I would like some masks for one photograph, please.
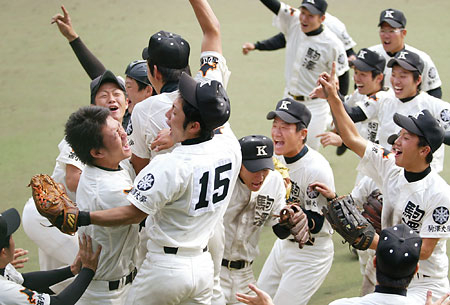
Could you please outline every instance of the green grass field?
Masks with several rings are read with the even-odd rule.
[[[0,36],[2,40],[0,51],[0,98],[3,111],[0,115],[1,178],[0,191],[3,195],[0,210],[15,206],[20,212],[31,193],[27,185],[31,176],[37,173],[51,173],[58,153],[57,146],[63,135],[63,126],[70,113],[89,103],[89,79],[79,64],[67,42],[50,22],[51,16],[60,11],[60,1],[0,0]],[[271,26],[272,14],[257,0],[211,0],[211,4],[221,23],[224,53],[232,73],[228,90],[232,105],[231,124],[238,137],[256,133],[270,135],[270,122],[264,118],[281,97],[284,86],[284,52],[254,52],[246,57],[240,53],[243,42],[261,40],[278,32]],[[75,29],[84,41],[106,66],[117,74],[122,74],[130,61],[140,58],[142,48],[147,45],[150,34],[162,29],[182,34],[191,44],[191,67],[196,70],[200,48],[201,31],[187,0],[150,1],[99,0],[95,1],[77,0],[64,3],[71,14]],[[437,65],[443,84],[444,100],[449,96],[450,62],[447,54],[450,44],[450,21],[446,15],[450,8],[450,1],[389,0],[329,0],[329,12],[346,22],[348,31],[357,43],[355,50],[379,43],[377,27],[380,11],[391,6],[403,10],[408,18],[408,43],[428,53]],[[342,245],[338,236],[334,236],[335,244],[334,264],[325,282],[313,298],[310,304],[325,304],[338,297],[358,295],[361,279],[357,260],[349,254],[347,245]],[[347,193],[353,188],[357,158],[349,151],[342,157],[336,157],[334,148],[321,149],[333,167],[338,193]],[[24,271],[38,270],[37,249],[20,230],[15,236],[16,245],[30,250],[30,260]],[[255,262],[255,272],[258,273],[274,239],[270,232],[266,232],[261,243],[261,257]],[[449,182],[448,159],[443,175]],[[298,6],[300,1],[288,0],[290,4]]]

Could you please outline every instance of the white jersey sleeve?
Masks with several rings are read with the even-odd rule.
[[[358,165],[357,170],[368,176],[373,179],[376,185],[383,186],[386,179],[394,172],[398,171],[400,169],[395,164],[394,154],[377,144],[367,141],[366,149],[363,157]]]
[[[40,293],[26,288],[22,286],[23,282],[23,278],[21,274],[10,264],[8,264],[5,269],[5,273],[2,277],[0,274],[0,283],[1,287],[0,298],[0,304],[17,305],[27,305],[31,304],[40,305],[50,305],[50,296],[44,293]]]
[[[363,96],[362,100],[357,101],[355,105],[359,107],[363,111],[367,118],[367,120],[373,120],[378,118],[378,113],[382,99],[378,98],[375,94],[371,96]]]
[[[289,32],[290,27],[297,24],[299,19],[300,11],[283,2],[280,2],[281,5],[278,14],[274,17],[273,21],[273,25],[276,27],[286,36],[290,33]]]
[[[358,208],[363,209],[363,205],[367,202],[367,198],[371,193],[373,191],[376,189],[380,189],[382,188],[378,187],[372,179],[366,176],[364,176],[353,189],[351,192],[351,195],[356,204]]]
[[[199,81],[202,80],[215,80],[221,82],[225,89],[227,88],[228,81],[231,73],[228,69],[225,58],[220,53],[212,51],[206,51],[201,53],[200,60],[200,68],[194,78]]]
[[[326,14],[325,12],[325,19],[323,23],[326,26],[341,40],[344,45],[346,51],[350,49],[356,45],[356,43],[352,38],[347,31],[345,24],[336,17],[332,15],[327,12]]]

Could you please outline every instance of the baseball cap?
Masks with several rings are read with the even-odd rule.
[[[184,100],[198,110],[206,128],[212,130],[223,125],[230,118],[230,102],[226,92],[221,83],[215,80],[211,80],[202,82],[198,82],[190,76],[183,72],[179,81],[179,91]]]
[[[429,145],[433,153],[440,147],[443,142],[444,138],[444,132],[443,128],[439,125],[438,121],[433,117],[429,111],[425,109],[420,112],[414,116],[413,115],[405,116],[398,113],[394,113],[394,122],[399,126],[418,136],[423,136]]]
[[[403,12],[400,11],[395,9],[390,8],[385,10],[381,12],[378,26],[381,26],[383,22],[387,23],[391,26],[395,28],[405,28],[406,24],[406,18],[403,13]]]
[[[277,116],[279,117],[284,121],[288,123],[297,123],[302,122],[307,128],[309,124],[311,119],[311,113],[309,109],[305,105],[290,98],[286,98],[281,100],[277,103],[276,110],[268,113],[266,117],[269,120],[273,119]]]
[[[411,276],[415,271],[419,259],[422,242],[422,240],[418,234],[405,224],[402,223],[385,229],[381,231],[376,251],[376,268],[385,275],[395,279]]]
[[[152,85],[148,79],[147,74],[147,62],[144,60],[137,60],[132,62],[127,66],[127,67],[125,71],[125,75],[135,80],[148,85]]]
[[[327,9],[328,4],[327,3],[325,0],[303,0],[301,6],[299,7],[303,7],[307,9],[311,14],[316,15],[324,15]]]
[[[404,51],[401,51],[393,58],[388,62],[387,66],[391,68],[396,64],[400,65],[403,68],[409,71],[416,71],[422,74],[424,67],[424,63],[423,61],[418,54],[415,53],[407,50],[402,50]]]
[[[108,82],[117,84],[117,85],[121,90],[125,92],[125,85],[124,81],[120,76],[116,77],[110,70],[106,70],[103,74],[92,80],[90,84],[91,98],[91,104],[95,104],[95,97],[101,85]]]
[[[19,228],[20,224],[20,216],[18,212],[15,208],[10,208],[0,214],[0,247],[3,247],[5,242],[6,242],[6,238],[7,238],[11,235]]]
[[[153,63],[167,68],[178,69],[182,69],[188,66],[190,47],[189,43],[179,35],[164,31],[159,31],[151,36],[149,40],[148,47],[144,48],[142,54],[144,60],[149,59]]]
[[[356,59],[352,61],[352,63],[358,70],[363,71],[379,71],[383,73],[386,64],[386,60],[379,54],[366,48],[362,48],[358,53]]]
[[[239,142],[241,147],[242,157],[242,162],[246,169],[251,172],[255,172],[266,169],[274,170],[274,166],[272,158],[274,149],[272,140],[264,136],[260,135],[250,135],[239,139]]]

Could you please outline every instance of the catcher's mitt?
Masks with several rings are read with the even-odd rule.
[[[369,248],[375,236],[375,229],[361,214],[354,204],[353,198],[349,195],[336,198],[329,202],[327,207],[323,207],[322,211],[326,218],[334,229],[350,244],[355,248],[361,250],[365,250]]]
[[[76,204],[70,200],[62,186],[57,183],[49,176],[45,174],[32,176],[29,186],[32,186],[32,195],[37,209],[40,214],[48,219],[52,225],[57,227],[62,232],[73,236],[77,230],[77,225],[79,210],[76,206]]]
[[[307,243],[310,238],[310,234],[308,224],[308,220],[306,215],[298,204],[292,204],[284,207],[280,212],[280,217],[279,221],[280,225],[285,226],[289,228],[290,232],[294,237],[295,240],[298,244],[301,249]]]
[[[381,230],[381,216],[383,200],[382,195],[379,189],[375,189],[367,198],[367,202],[363,204],[363,209],[362,214],[374,227],[377,233],[380,234]]]

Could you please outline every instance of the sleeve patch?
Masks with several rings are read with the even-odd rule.
[[[141,191],[146,191],[153,187],[155,180],[154,176],[150,173],[141,178],[141,179],[137,184],[137,188]]]
[[[443,206],[442,206],[435,208],[432,215],[434,222],[440,225],[442,225],[446,223],[448,221],[449,217],[449,209]]]

